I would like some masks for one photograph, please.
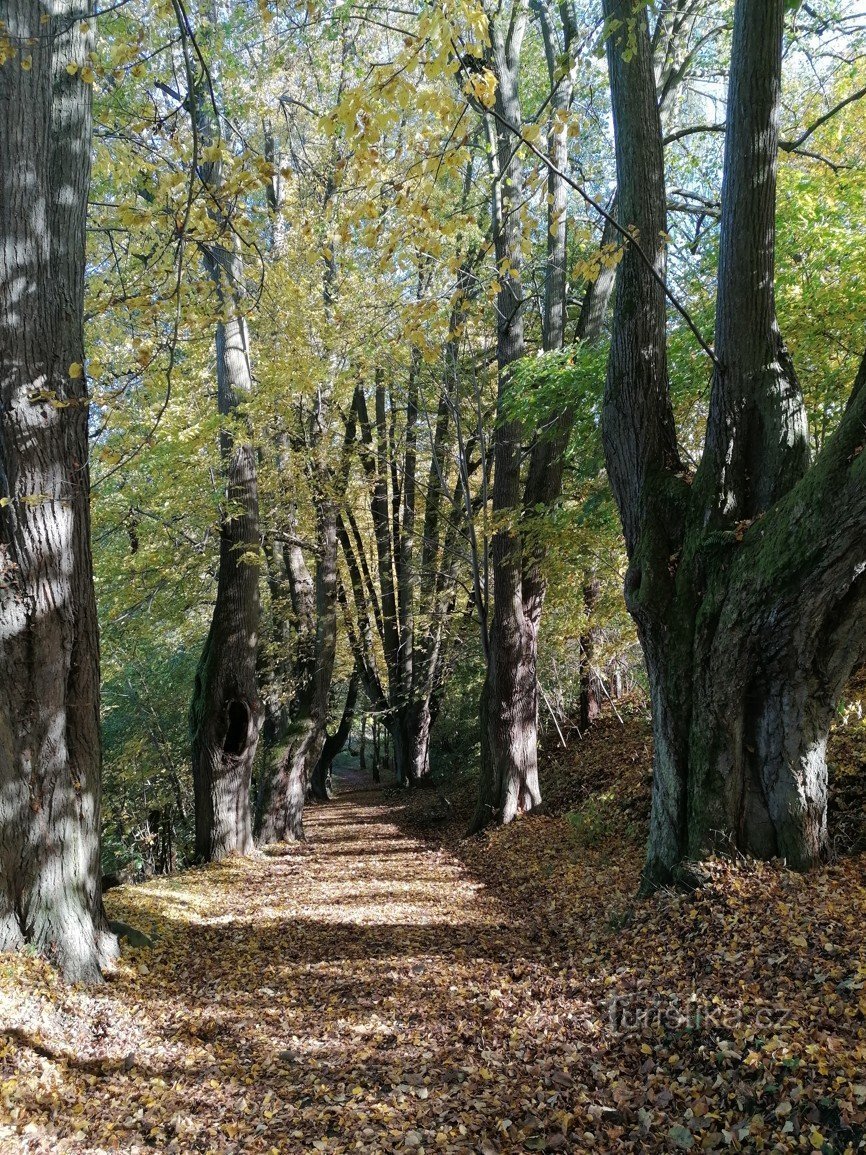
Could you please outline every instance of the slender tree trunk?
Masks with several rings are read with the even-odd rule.
[[[599,689],[599,676],[594,667],[597,631],[592,622],[592,616],[601,594],[601,582],[594,573],[590,573],[585,580],[583,591],[585,626],[580,638],[580,671],[579,724],[582,731],[586,730],[592,722],[600,716],[601,708]]]
[[[257,688],[257,643],[260,620],[259,579],[260,554],[256,454],[237,410],[253,388],[248,333],[242,310],[243,268],[237,242],[220,210],[215,208],[210,217],[221,238],[205,249],[205,263],[215,287],[217,300],[226,318],[216,325],[216,354],[218,410],[225,423],[221,435],[221,452],[226,471],[226,503],[221,526],[218,584],[213,616],[197,672],[189,715],[196,818],[196,857],[201,861],[215,861],[229,854],[249,854],[253,848],[250,785],[263,711]],[[212,141],[216,131],[205,109],[203,92],[194,93],[202,140]],[[221,185],[220,161],[202,165],[201,178],[217,201]],[[236,442],[238,430],[245,436]]]
[[[866,473],[861,452],[866,409],[866,357],[839,428],[810,470],[803,400],[776,324],[774,303],[775,197],[784,0],[736,0],[724,175],[716,330],[716,360],[704,457],[692,483],[679,464],[666,375],[664,292],[643,257],[664,277],[665,196],[660,125],[645,11],[635,20],[623,0],[605,0],[606,16],[633,18],[630,51],[618,35],[608,40],[622,222],[639,236],[643,255],[628,244],[619,267],[614,332],[603,418],[607,468],[620,509],[629,557],[625,594],[643,645],[652,697],[655,759],[645,888],[670,881],[683,857],[699,857],[715,848],[734,848],[765,857],[780,855],[801,869],[821,859],[826,839],[826,741],[833,710],[850,671],[866,657]]]
[[[66,64],[83,62],[93,46],[89,4],[58,0],[49,6],[29,0],[8,0],[3,13],[6,29],[15,34],[20,53],[0,68],[0,685],[0,949],[32,945],[53,960],[68,979],[96,981],[118,950],[102,913],[100,877],[100,806],[99,651],[90,541],[87,390],[83,371],[83,313],[86,209],[90,169],[91,87],[66,71]]]
[[[356,705],[359,679],[357,671],[353,671],[348,686],[344,706],[339,725],[334,733],[326,736],[317,762],[310,779],[311,792],[315,798],[324,801],[331,799],[331,776],[333,761],[343,749],[350,734]]]
[[[481,697],[482,758],[479,800],[471,829],[476,830],[491,822],[506,822],[541,803],[537,771],[538,639],[546,590],[543,547],[537,544],[527,550],[516,528],[506,534],[500,533],[493,539],[494,612],[489,635],[487,676]],[[495,436],[493,511],[520,510],[525,520],[557,499],[561,491],[564,455],[575,414],[567,407],[555,419],[546,437],[534,441],[521,502],[520,497],[520,429],[499,419]],[[507,215],[507,201],[517,202],[521,183],[514,135],[498,122],[495,181],[509,191],[494,202],[494,236],[498,263],[506,259],[512,272],[503,280],[498,302],[498,356],[501,402],[511,362],[523,355],[522,288],[519,279],[518,225],[515,214]],[[549,351],[560,348],[564,337],[567,233],[565,183],[552,171],[548,180],[548,244],[543,323],[544,348]],[[569,78],[559,76],[562,56],[567,54],[573,31],[566,11],[561,43],[557,38],[554,15],[546,3],[538,3],[555,110],[567,110],[572,99]],[[516,69],[520,43],[501,43],[494,31],[494,61],[498,77],[497,112],[504,121],[519,129],[520,115]],[[587,291],[577,334],[579,341],[598,341],[613,285],[613,271],[605,267]],[[566,130],[552,121],[549,142],[557,169],[566,166]],[[607,229],[602,244],[611,240]]]
[[[381,766],[380,758],[381,748],[381,729],[378,721],[374,718],[372,724],[373,765],[373,777],[375,782],[380,782],[381,778],[380,770]]]

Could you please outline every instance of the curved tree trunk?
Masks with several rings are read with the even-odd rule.
[[[652,808],[644,887],[650,889],[675,877],[681,859],[732,848],[764,857],[779,855],[802,869],[821,859],[826,843],[826,741],[833,710],[851,670],[866,657],[866,467],[862,450],[866,400],[865,357],[842,422],[810,469],[803,399],[776,323],[774,300],[775,197],[784,0],[736,0],[722,204],[715,365],[704,457],[692,482],[680,466],[666,374],[665,293],[644,258],[664,277],[665,194],[660,125],[645,12],[633,21],[634,38],[627,53],[619,36],[608,41],[622,223],[637,232],[643,254],[629,243],[619,267],[614,332],[603,418],[607,468],[620,509],[629,557],[625,597],[638,626],[650,681],[655,749]],[[605,0],[605,16],[634,19],[626,0]]]
[[[317,762],[310,778],[310,789],[314,797],[322,801],[331,800],[331,776],[333,761],[344,747],[349,736],[354,718],[359,679],[357,671],[353,671],[348,686],[344,707],[339,724],[335,732],[326,736]]]
[[[99,650],[90,543],[87,392],[82,368],[86,204],[90,171],[91,87],[66,71],[67,63],[83,61],[93,46],[88,4],[57,0],[49,9],[34,0],[9,0],[2,13],[31,67],[25,70],[15,58],[0,69],[0,486],[0,898],[0,949],[31,944],[48,956],[71,980],[97,980],[118,949],[102,914],[99,859],[100,805]]]

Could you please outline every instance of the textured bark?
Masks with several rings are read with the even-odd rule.
[[[472,828],[477,830],[493,821],[504,823],[541,803],[537,766],[537,683],[531,658],[537,643],[535,622],[525,614],[522,575],[523,564],[521,542],[515,526],[497,530],[490,545],[494,606],[488,633],[488,662],[480,704],[481,726],[481,761],[479,797]],[[496,428],[494,432],[492,506],[494,518],[514,517],[520,509],[520,459],[523,429],[505,410],[510,366],[524,354],[524,299],[521,275],[521,228],[519,212],[523,186],[522,164],[512,136],[503,121],[519,130],[521,119],[518,79],[521,46],[526,24],[526,5],[514,0],[509,12],[492,24],[490,62],[497,80],[495,110],[500,118],[490,125],[493,187],[493,236],[497,267],[502,270],[496,302],[498,387]]]
[[[537,767],[538,682],[537,646],[546,589],[543,546],[536,540],[527,548],[516,531],[497,534],[493,539],[494,611],[489,635],[487,676],[481,698],[482,756],[479,799],[471,829],[477,830],[491,822],[505,822],[540,803]],[[558,499],[562,485],[564,455],[575,414],[568,406],[556,415],[544,437],[534,439],[521,500],[520,493],[520,442],[524,431],[499,418],[495,434],[493,511],[520,510],[524,522]],[[498,356],[500,404],[508,385],[508,366],[523,354],[518,221],[507,205],[518,202],[522,179],[512,133],[499,124],[494,153],[494,237],[498,262],[507,259],[512,272],[503,282],[498,301]],[[544,350],[552,351],[562,347],[565,319],[566,185],[552,170],[548,175],[548,231],[543,326]],[[559,76],[562,58],[568,56],[573,32],[568,7],[563,7],[561,29],[549,5],[541,1],[538,5],[551,86],[553,112],[569,108],[573,90],[568,76]],[[512,23],[507,40],[493,31],[493,61],[498,79],[497,113],[516,129],[520,123],[517,73],[520,23]],[[592,342],[600,338],[615,275],[606,266],[586,292],[576,339]],[[567,134],[552,124],[549,143],[556,169],[567,166]],[[606,230],[603,245],[612,239]]]
[[[259,549],[255,451],[247,444],[233,450],[228,472],[227,495],[228,513],[222,522],[217,596],[209,632],[197,670],[190,713],[196,833],[196,858],[201,861],[216,861],[230,854],[249,854],[253,848],[250,797],[251,772],[263,713],[256,689],[256,655],[259,612],[258,566],[248,558]]]
[[[328,699],[336,651],[337,577],[337,514],[335,504],[329,496],[321,496],[317,511],[317,539],[319,551],[314,582],[297,541],[290,544],[285,553],[293,609],[298,625],[298,648],[293,664],[294,695],[288,710],[289,721],[281,737],[282,750],[276,766],[264,776],[257,803],[256,830],[258,841],[265,843],[304,840],[303,809],[310,778],[319,759],[326,736]]]
[[[776,186],[781,85],[781,51],[785,5],[777,2],[740,4],[735,22],[728,100],[715,335],[716,353],[720,363],[712,389],[703,473],[708,484],[708,516],[720,525],[761,514],[798,481],[810,464],[805,403],[776,320],[774,287]]]
[[[705,453],[692,485],[679,466],[666,378],[664,293],[633,245],[627,247],[619,269],[614,334],[604,409],[604,435],[608,470],[622,517],[629,557],[626,597],[643,645],[652,696],[655,754],[653,793],[645,888],[668,882],[684,856],[698,857],[715,848],[734,848],[765,857],[780,855],[801,869],[821,859],[826,841],[826,737],[835,705],[850,672],[866,655],[866,491],[861,451],[866,400],[866,358],[841,425],[809,470],[803,400],[778,331],[773,304],[775,175],[784,0],[738,0],[735,11],[720,245],[716,356]],[[635,229],[643,251],[663,276],[664,182],[660,129],[645,13],[636,20],[637,46],[627,62],[616,36],[608,41],[622,223]],[[605,0],[606,16],[624,16],[626,5]]]
[[[220,160],[201,165],[200,175],[212,198],[211,219],[220,237],[205,248],[204,258],[224,320],[217,322],[215,336],[218,411],[225,422],[221,434],[221,452],[226,474],[226,504],[222,515],[217,593],[211,624],[196,675],[189,717],[196,819],[196,856],[201,862],[215,861],[231,854],[247,855],[253,849],[250,792],[252,771],[263,714],[257,686],[257,654],[260,611],[258,562],[260,553],[256,453],[238,409],[252,389],[249,337],[243,311],[243,268],[238,242],[219,203],[222,180]],[[217,134],[202,86],[192,95],[202,143],[211,144]]]
[[[400,712],[397,724],[390,729],[395,765],[395,773],[399,782],[407,786],[421,785],[429,780],[430,764],[430,737],[432,722],[430,696],[425,695],[415,700]]]
[[[88,5],[59,0],[49,5],[28,0],[8,0],[3,13],[5,28],[32,67],[24,70],[16,56],[0,69],[0,684],[0,949],[32,945],[53,960],[70,980],[97,980],[118,949],[102,913],[99,861],[100,791],[99,656],[90,541],[87,390],[82,372],[86,203],[90,169],[91,87],[66,72],[67,63],[83,61],[93,46]]]

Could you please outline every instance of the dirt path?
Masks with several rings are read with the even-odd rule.
[[[511,913],[468,876],[459,861],[402,833],[381,794],[352,792],[307,813],[308,843],[280,857],[235,861],[110,894],[110,914],[160,936],[153,951],[128,951],[117,976],[95,993],[65,989],[34,961],[27,963],[30,992],[0,1003],[0,1017],[9,1034],[2,1060],[1,1151],[360,1152],[403,1151],[482,1152],[565,1149],[570,1103],[600,1021],[597,1011],[563,995],[561,982],[519,930],[510,927]]]

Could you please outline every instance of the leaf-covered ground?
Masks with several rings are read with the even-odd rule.
[[[604,722],[582,753],[581,772],[551,791],[560,811],[466,843],[453,840],[458,820],[429,828],[439,800],[429,794],[411,802],[387,793],[354,793],[308,813],[309,843],[284,854],[197,870],[108,894],[110,914],[159,937],[153,950],[126,950],[117,974],[95,991],[64,987],[44,964],[22,957],[0,957],[0,1150],[4,1152],[447,1152],[854,1151],[866,1149],[866,855],[849,856],[806,878],[772,865],[714,862],[708,884],[694,895],[664,893],[645,903],[633,903],[641,861],[647,780],[646,733],[636,724],[607,732]],[[611,749],[617,750],[617,782],[611,781]]]

